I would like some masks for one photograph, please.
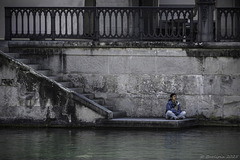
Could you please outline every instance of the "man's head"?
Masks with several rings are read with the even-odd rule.
[[[172,93],[170,96],[170,98],[172,101],[176,101],[177,96],[176,93]]]

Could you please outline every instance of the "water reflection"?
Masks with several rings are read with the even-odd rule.
[[[91,130],[69,129],[2,129],[0,131],[0,160],[25,160],[29,159],[34,160],[91,160],[95,159],[98,160],[147,160],[163,159],[167,160],[184,159],[197,159],[206,158],[207,155],[239,155],[240,140],[239,136],[240,130],[239,128],[199,128],[179,130],[140,131],[106,130]]]

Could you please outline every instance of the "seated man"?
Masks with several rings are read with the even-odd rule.
[[[170,98],[167,104],[166,105],[166,119],[184,119],[186,114],[186,112],[181,110],[180,103],[177,101],[176,100],[177,97],[175,93],[172,93],[170,96]]]

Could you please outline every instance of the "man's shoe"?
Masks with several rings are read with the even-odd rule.
[[[185,119],[187,117],[184,116],[182,116],[177,118],[181,119]]]

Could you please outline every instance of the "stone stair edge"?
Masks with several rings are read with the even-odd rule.
[[[91,109],[98,113],[102,113],[100,114],[103,115],[107,117],[108,119],[112,119],[113,117],[113,112],[105,107],[84,96],[78,93],[73,91],[72,93],[73,95],[73,99],[76,100],[80,101],[81,104],[86,105]],[[82,99],[79,99],[80,98]]]

